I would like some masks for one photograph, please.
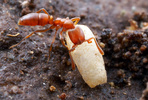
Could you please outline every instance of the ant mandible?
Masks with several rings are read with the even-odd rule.
[[[104,53],[100,47],[98,45],[95,38],[93,37],[87,40],[85,40],[85,36],[81,28],[77,26],[74,26],[80,21],[80,17],[75,17],[71,19],[70,20],[67,16],[67,18],[57,18],[54,20],[52,15],[49,15],[47,11],[43,8],[39,10],[35,13],[30,13],[20,18],[18,22],[18,25],[29,26],[35,26],[37,25],[44,26],[48,24],[52,25],[48,28],[44,30],[37,30],[31,33],[24,38],[18,43],[14,45],[11,46],[10,49],[20,44],[21,42],[30,37],[36,32],[45,32],[51,29],[55,29],[56,30],[51,45],[49,49],[49,54],[48,61],[49,61],[51,50],[52,52],[52,46],[55,40],[56,35],[58,30],[61,28],[62,28],[61,32],[59,33],[60,39],[63,45],[68,49],[66,45],[65,44],[64,40],[63,33],[64,32],[68,31],[68,34],[70,38],[73,43],[74,44],[72,49],[70,50],[69,51],[70,58],[72,63],[72,69],[75,69],[75,65],[70,53],[71,52],[79,45],[86,41],[89,43],[91,43],[91,39],[94,39],[99,51],[103,55]],[[40,13],[42,11],[45,13]]]

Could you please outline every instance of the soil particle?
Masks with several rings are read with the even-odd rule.
[[[54,85],[50,86],[50,91],[55,91],[57,89],[53,86]]]
[[[58,97],[62,100],[65,100],[66,99],[66,95],[67,94],[63,93]]]
[[[18,86],[12,86],[10,89],[9,93],[12,94],[22,93],[21,92],[21,91]]]

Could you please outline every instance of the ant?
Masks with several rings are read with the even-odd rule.
[[[83,31],[82,30],[79,26],[74,26],[80,21],[80,17],[75,17],[71,19],[70,20],[67,16],[67,18],[57,18],[54,20],[52,15],[49,15],[47,11],[43,8],[39,10],[35,13],[30,13],[20,18],[18,22],[18,25],[29,26],[35,26],[37,25],[44,26],[48,24],[52,25],[48,28],[43,30],[37,30],[31,33],[24,38],[18,43],[14,45],[11,46],[10,49],[20,44],[21,42],[30,37],[36,32],[45,32],[51,29],[55,29],[56,30],[51,45],[49,49],[49,55],[48,60],[49,62],[51,52],[52,50],[52,46],[55,40],[56,35],[58,30],[62,28],[61,32],[59,33],[60,39],[64,47],[65,46],[68,50],[68,48],[65,44],[64,40],[63,33],[64,32],[68,31],[68,34],[70,38],[74,45],[73,46],[71,50],[69,50],[69,53],[72,64],[72,68],[73,70],[75,69],[75,65],[71,55],[70,52],[74,51],[76,47],[86,41],[89,43],[93,42],[90,40],[93,39],[94,39],[96,44],[98,48],[98,49],[102,55],[104,54],[103,50],[99,47],[97,42],[95,38],[93,37],[89,38],[91,39],[85,40],[85,36]],[[42,11],[45,13],[40,13]]]

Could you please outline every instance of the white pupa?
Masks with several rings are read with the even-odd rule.
[[[91,39],[92,43],[84,42],[76,47],[75,50],[74,50],[71,52],[70,53],[79,71],[82,76],[82,77],[87,84],[92,88],[93,88],[98,85],[101,84],[103,84],[107,82],[107,78],[104,62],[103,58],[100,52],[97,47],[96,43],[95,43],[94,39]],[[83,31],[85,35],[85,40],[86,40],[92,37],[95,37],[92,32],[87,26],[83,25],[77,25],[75,26],[79,26]],[[69,50],[71,49],[74,44],[73,44],[68,35],[68,30],[65,37],[68,49]]]

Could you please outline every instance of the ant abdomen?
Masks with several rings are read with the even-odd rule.
[[[41,13],[31,13],[29,14],[28,14],[20,18],[18,22],[18,25],[29,26],[34,26],[39,25],[43,26],[49,23],[49,16],[47,14]]]

